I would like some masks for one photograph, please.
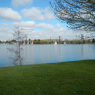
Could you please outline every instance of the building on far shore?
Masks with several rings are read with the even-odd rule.
[[[11,41],[13,40],[13,37],[11,35],[8,40]]]
[[[81,34],[81,40],[85,40],[86,38],[86,34]]]
[[[59,42],[59,39],[45,39],[43,40],[48,40],[49,42],[54,43],[55,41]]]
[[[63,36],[59,36],[59,42],[62,42],[63,40]]]
[[[51,41],[53,38],[51,35],[50,37]]]

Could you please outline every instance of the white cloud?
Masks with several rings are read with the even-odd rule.
[[[54,26],[49,24],[43,23],[39,23],[41,24],[37,24],[37,28],[42,29],[54,29]]]
[[[62,27],[61,26],[59,23],[55,25],[58,27]]]
[[[33,7],[29,9],[25,9],[21,10],[21,11],[25,18],[32,19],[30,20],[43,21],[44,20],[44,16],[41,14],[41,10],[40,9],[36,7]]]
[[[21,10],[21,12],[24,16],[26,18],[37,21],[44,21],[45,20],[50,21],[54,19],[55,18],[52,12],[50,10],[49,12],[49,7],[44,9],[44,10],[37,7],[33,7],[29,9],[25,9]]]
[[[72,39],[76,39],[76,35],[79,35],[81,33],[79,32],[72,31],[71,33],[68,29],[60,28],[55,28],[57,29],[53,28],[55,29],[48,29],[50,30],[46,29],[42,30],[42,32],[37,31],[33,30],[34,31],[28,30],[24,32],[28,35],[29,38],[33,40],[36,39],[50,39],[50,36],[54,37],[52,38],[55,39],[59,39],[59,36],[63,36],[63,40],[67,39],[71,40]]]
[[[6,23],[1,23],[0,26],[7,27],[9,25]]]
[[[44,8],[44,12],[46,20],[49,21],[53,20],[55,18],[54,14],[50,11],[49,12],[49,8],[48,6],[45,10]]]
[[[18,23],[19,22],[14,22],[13,25],[15,26],[19,26],[24,30],[29,30],[33,29],[31,30],[35,29],[36,24],[35,23],[34,21],[28,21],[24,22],[20,22]]]
[[[54,26],[50,24],[42,23],[37,24],[33,21],[28,21],[26,22],[14,22],[13,25],[16,26],[20,26],[20,28],[22,28],[23,33],[31,36],[32,34],[32,38],[38,37],[42,37],[41,34],[42,32],[36,31],[33,30],[37,28],[40,29],[38,30],[43,29],[48,31],[47,33],[43,32],[45,34],[47,35],[49,32],[50,29],[51,30],[55,29],[54,28]],[[31,38],[30,36],[29,38]],[[44,37],[45,37],[45,36],[44,35]]]
[[[25,5],[30,4],[31,4],[33,0],[12,0],[12,5],[16,7]]]
[[[62,36],[64,41],[66,39],[72,40],[70,39],[76,39],[76,35],[80,35],[80,32],[76,32],[74,31],[70,32],[70,30],[63,28],[55,28],[57,29],[49,30],[44,30],[41,35],[42,37],[40,38],[46,39],[50,39],[50,35],[51,37],[52,35],[53,39],[59,39],[59,36]]]
[[[22,28],[23,27],[22,33],[23,32],[25,34],[27,34],[29,38],[33,40],[36,39],[50,39],[50,35],[51,37],[52,35],[53,39],[59,39],[59,36],[63,36],[63,40],[66,39],[76,39],[76,35],[80,35],[80,32],[76,32],[74,31],[70,32],[72,31],[65,28],[59,27],[57,27],[57,28],[50,24],[42,23],[37,24],[33,21],[28,21],[26,22],[14,22],[13,25],[18,25]],[[2,26],[3,24],[1,24],[0,29],[0,40],[8,40],[9,37],[12,36],[13,32],[14,32],[12,28],[10,26],[10,28],[7,26],[8,27]],[[35,32],[36,28],[38,28],[37,31],[36,30]],[[5,22],[4,24],[7,25]],[[43,29],[45,30],[42,30]]]
[[[8,40],[8,37],[11,36],[12,36],[13,30],[10,28],[4,25],[5,26],[1,26],[4,24],[1,24],[0,27],[0,40]],[[7,26],[7,23],[6,24]]]
[[[25,22],[14,22],[13,25],[16,26],[20,26],[22,28],[24,29],[22,30],[26,29],[24,30],[28,30],[31,29],[29,30],[37,28],[41,29],[45,29],[49,30],[50,29],[54,29],[54,26],[50,24],[42,23],[37,24],[33,21],[27,21]]]
[[[21,22],[17,23],[19,22],[14,22],[13,25],[18,25],[22,27],[31,27],[35,26],[35,22],[33,21],[28,21],[24,22]]]
[[[9,29],[6,27],[0,27],[0,33],[3,33],[7,31]]]
[[[14,22],[13,25],[15,26],[19,26],[24,29],[33,29],[37,28],[41,29],[45,29],[49,30],[50,29],[54,29],[54,26],[50,24],[42,23],[37,24],[33,21],[28,21],[24,22]]]
[[[10,8],[0,8],[0,20],[5,21],[10,21],[8,22],[15,21],[21,21],[22,19],[20,15],[17,11],[15,11]]]

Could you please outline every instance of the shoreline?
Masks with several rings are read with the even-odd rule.
[[[13,67],[24,66],[30,66],[35,65],[39,65],[52,64],[60,64],[64,63],[62,64],[67,63],[77,62],[84,61],[95,61],[95,59],[88,59],[84,60],[80,60],[70,61],[63,62],[51,63],[46,63],[36,64],[32,64],[24,65],[20,65],[14,66],[16,65],[12,66],[5,66],[3,67],[2,64],[0,64],[2,67],[0,67],[0,68]]]

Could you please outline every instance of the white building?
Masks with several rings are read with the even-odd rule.
[[[11,38],[10,36],[8,40],[10,41],[14,40],[13,39],[12,35]]]
[[[86,34],[81,34],[81,38],[82,40],[86,39]]]
[[[59,41],[63,41],[63,36],[59,36]]]
[[[52,35],[51,37],[50,35],[50,39],[53,39]]]

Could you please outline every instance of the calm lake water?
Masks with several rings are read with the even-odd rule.
[[[24,45],[20,46],[24,49],[20,52],[22,52],[23,59],[24,57],[22,64],[23,62],[23,65],[33,64],[37,64],[52,63],[62,62],[71,61],[81,60],[90,59],[95,59],[95,45],[89,44],[91,45],[85,44],[87,45],[65,45],[61,44],[63,45]],[[8,57],[15,57],[14,53],[10,52],[9,52],[7,48],[11,48],[16,46],[14,45],[4,44],[0,44],[0,67],[13,66],[14,66],[13,61],[14,60]]]

